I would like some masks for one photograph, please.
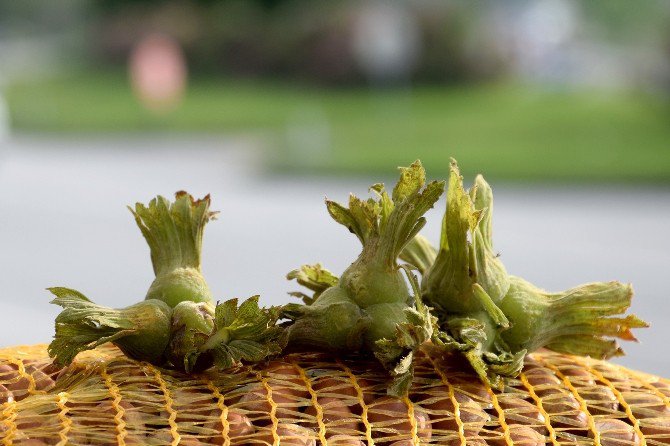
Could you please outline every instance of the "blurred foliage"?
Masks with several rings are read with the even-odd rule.
[[[633,2],[626,0],[591,0],[584,2],[580,2],[579,5],[587,20],[599,29],[607,40],[611,42],[616,42],[636,40],[645,40],[668,37],[662,32],[668,27],[670,19],[670,3],[665,0],[648,0],[641,2]]]
[[[475,166],[493,178],[522,180],[635,181],[670,181],[670,129],[668,104],[652,96],[572,90],[551,91],[504,85],[451,88],[425,86],[412,89],[391,89],[373,90],[357,88],[321,89],[275,83],[214,79],[194,79],[180,108],[165,115],[150,114],[136,102],[124,74],[107,72],[13,86],[6,91],[13,125],[18,129],[28,131],[128,132],[152,131],[240,133],[257,135],[268,150],[266,159],[279,169],[298,169],[302,172],[352,172],[387,171],[421,157],[435,174],[447,172],[450,156],[455,156],[465,166]]]
[[[52,32],[60,32],[74,28],[81,28],[81,24],[89,12],[89,5],[86,4],[86,0],[58,0],[57,2],[41,0],[23,0],[19,1],[7,0],[0,0],[0,38],[11,36],[37,37]]]
[[[103,12],[117,11],[138,5],[144,5],[156,8],[168,3],[164,0],[98,0],[94,7]],[[270,9],[278,6],[278,5],[287,3],[287,0],[246,0],[247,2],[257,4],[265,8]],[[213,4],[230,2],[230,0],[189,0],[190,3],[205,6],[209,6]]]
[[[149,33],[164,33],[176,39],[184,50],[191,73],[270,79],[282,78],[323,85],[365,85],[369,80],[353,48],[352,39],[358,20],[368,5],[393,5],[409,15],[418,28],[420,45],[410,81],[422,83],[457,83],[504,78],[515,71],[513,30],[526,11],[544,3],[565,3],[578,12],[579,38],[588,42],[601,40],[628,45],[631,51],[637,46],[670,48],[670,4],[665,0],[634,2],[627,0],[592,0],[584,3],[571,0],[519,0],[503,3],[493,0],[430,0],[393,2],[352,0],[341,2],[322,0],[101,0],[94,2],[83,0],[60,0],[56,2],[41,0],[0,0],[0,39],[11,30],[23,30],[32,37],[42,35],[51,40],[56,33],[69,34],[66,43],[72,53],[83,53],[80,58],[91,66],[114,69],[124,65],[133,47]]]
[[[271,135],[264,139],[273,167],[317,171],[385,171],[419,157],[446,173],[450,156],[456,156],[466,166],[476,165],[494,177],[517,179],[577,179],[583,181],[670,181],[670,132],[668,103],[670,51],[670,3],[664,0],[633,3],[628,0],[555,1],[550,0],[499,2],[492,0],[429,0],[392,2],[407,10],[418,27],[420,46],[411,77],[376,90],[356,55],[351,42],[362,8],[375,2],[313,0],[196,0],[186,1],[130,0],[65,0],[61,2],[0,0],[0,37],[40,34],[45,41],[63,40],[80,59],[73,62],[56,52],[69,68],[83,65],[92,71],[28,83],[35,66],[29,65],[6,90],[13,126],[24,131],[126,132],[141,131],[184,131],[239,132]],[[136,102],[124,73],[131,49],[150,33],[166,33],[181,43],[192,79],[182,106],[173,112],[155,116]],[[523,80],[518,58],[522,51],[536,51],[527,34],[515,34],[515,26],[523,28],[524,13],[540,4],[564,4],[579,12],[568,44],[553,45],[537,63],[559,77],[535,77],[536,88],[522,88],[510,83],[510,75]],[[588,70],[574,70],[576,80],[570,77],[571,64],[587,65],[616,76],[635,93],[571,89]],[[646,51],[645,58],[624,59],[636,49]],[[627,72],[624,65],[642,68]],[[3,75],[14,65],[7,62]],[[590,85],[600,82],[595,76]]]
[[[95,20],[88,37],[90,56],[99,64],[120,65],[125,62],[132,48],[143,36],[153,32],[165,33],[176,39],[183,47],[191,70],[203,74],[224,74],[229,76],[292,79],[325,85],[360,85],[366,82],[365,73],[356,57],[352,42],[352,34],[361,11],[369,2],[292,1],[256,0],[165,2],[145,0],[141,1],[115,1],[107,0],[94,7]],[[418,64],[411,80],[423,82],[439,82],[500,76],[504,71],[502,65],[497,70],[481,69],[490,53],[467,52],[468,34],[476,32],[471,22],[477,18],[472,13],[473,6],[463,2],[427,3],[400,2],[415,21],[423,43]]]

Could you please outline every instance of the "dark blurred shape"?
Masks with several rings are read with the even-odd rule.
[[[138,43],[131,54],[129,62],[129,73],[133,89],[140,102],[148,109],[157,112],[166,112],[177,107],[183,95],[187,80],[187,69],[181,49],[174,39],[162,34],[150,34]]]
[[[469,4],[464,2],[386,2],[375,0],[348,2],[329,2],[318,0],[312,2],[298,1],[284,1],[270,2],[248,1],[128,2],[107,2],[107,7],[98,9],[96,32],[90,35],[90,49],[100,63],[114,65],[124,60],[137,38],[149,31],[168,33],[181,44],[193,73],[272,79],[288,79],[325,85],[362,85],[369,82],[378,83],[434,82],[473,80],[498,77],[505,72],[503,58],[490,53],[467,50],[474,45],[486,47],[489,42],[476,42],[470,37],[480,35],[482,25]],[[495,56],[496,64],[486,63],[491,56]]]

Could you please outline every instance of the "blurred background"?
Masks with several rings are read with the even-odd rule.
[[[346,201],[349,191],[364,196],[370,183],[395,180],[396,168],[421,158],[431,178],[445,178],[451,157],[458,159],[468,184],[481,171],[493,185],[496,199],[494,226],[496,245],[509,271],[552,291],[591,281],[619,280],[635,284],[634,311],[653,325],[639,333],[640,344],[625,345],[628,355],[616,361],[639,370],[670,376],[667,342],[670,326],[667,280],[670,256],[670,3],[663,0],[632,2],[625,0],[517,0],[504,2],[455,0],[329,1],[271,0],[224,1],[76,0],[0,0],[0,218],[0,346],[50,341],[57,308],[48,304],[47,285],[75,287],[101,304],[122,307],[142,298],[153,277],[147,248],[125,205],[184,189],[198,196],[210,192],[221,219],[208,227],[203,258],[205,274],[219,299],[260,293],[265,304],[286,303],[294,286],[283,278],[292,267],[320,261],[339,274],[358,254],[358,241],[328,218],[323,197]],[[444,200],[430,214],[424,234],[437,243]]]

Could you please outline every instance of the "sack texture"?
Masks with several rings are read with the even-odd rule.
[[[335,359],[323,354],[291,354],[276,360],[226,371],[187,375],[128,359],[115,347],[105,347],[81,354],[73,364],[62,370],[51,364],[44,345],[0,349],[0,445],[259,445],[344,446],[373,445],[404,446],[425,444],[444,445],[651,445],[670,444],[670,381],[637,372],[603,361],[542,351],[529,355],[523,373],[501,390],[494,390],[478,380],[458,358],[431,354],[429,345],[416,359],[414,384],[408,397],[402,400],[386,397],[387,375],[373,358],[354,357]]]

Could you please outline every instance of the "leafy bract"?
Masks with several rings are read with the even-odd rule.
[[[323,268],[321,264],[318,263],[313,265],[303,265],[299,268],[289,272],[286,277],[289,280],[295,280],[301,285],[313,292],[312,297],[302,292],[292,292],[288,294],[300,298],[306,305],[310,305],[327,289],[333,286],[337,285],[339,278],[327,269]]]
[[[622,352],[613,338],[635,340],[630,329],[647,326],[637,316],[611,317],[624,313],[630,305],[632,294],[630,286],[617,282],[595,283],[583,285],[560,293],[548,293],[522,279],[508,274],[498,254],[493,250],[492,229],[493,196],[491,188],[481,175],[477,177],[472,188],[466,193],[456,162],[452,161],[446,210],[443,222],[439,249],[432,265],[427,264],[433,252],[423,237],[409,244],[402,256],[424,271],[421,288],[424,301],[434,309],[440,325],[434,333],[433,342],[446,350],[461,352],[480,376],[494,385],[502,385],[502,377],[514,377],[521,371],[525,354],[542,347],[573,354],[607,358]]]
[[[286,335],[284,330],[276,324],[280,311],[278,307],[263,308],[258,305],[258,296],[253,296],[238,305],[238,299],[230,299],[216,306],[214,322],[215,326],[214,333],[206,343],[201,347],[199,354],[208,352],[212,354],[216,366],[221,369],[229,368],[238,364],[242,361],[257,362],[281,352],[286,343]]]
[[[339,278],[317,265],[313,267],[305,266],[288,274],[289,279],[295,279],[314,293],[311,297],[302,293],[293,293],[310,306],[291,304],[284,307],[283,315],[288,319],[289,344],[341,351],[362,349],[373,353],[386,368],[394,379],[394,384],[389,388],[390,393],[403,394],[411,381],[412,373],[411,362],[415,350],[432,336],[432,317],[427,309],[421,305],[419,292],[411,293],[398,262],[398,257],[407,244],[411,242],[426,223],[423,214],[431,208],[443,192],[444,182],[433,181],[426,184],[425,172],[420,162],[417,161],[408,167],[400,167],[400,177],[390,195],[382,183],[371,185],[370,190],[376,197],[363,200],[351,194],[347,207],[330,200],[326,200],[327,209],[332,218],[357,236],[362,245],[361,253]]]
[[[123,309],[115,309],[95,304],[77,290],[61,287],[53,287],[48,290],[56,296],[51,303],[61,306],[63,310],[55,319],[55,336],[48,349],[49,354],[57,363],[65,365],[71,363],[75,356],[82,351],[89,350],[108,342],[113,342],[127,354],[138,359],[150,361],[160,361],[167,346],[169,340],[171,309],[163,302],[156,300],[147,300]]]

